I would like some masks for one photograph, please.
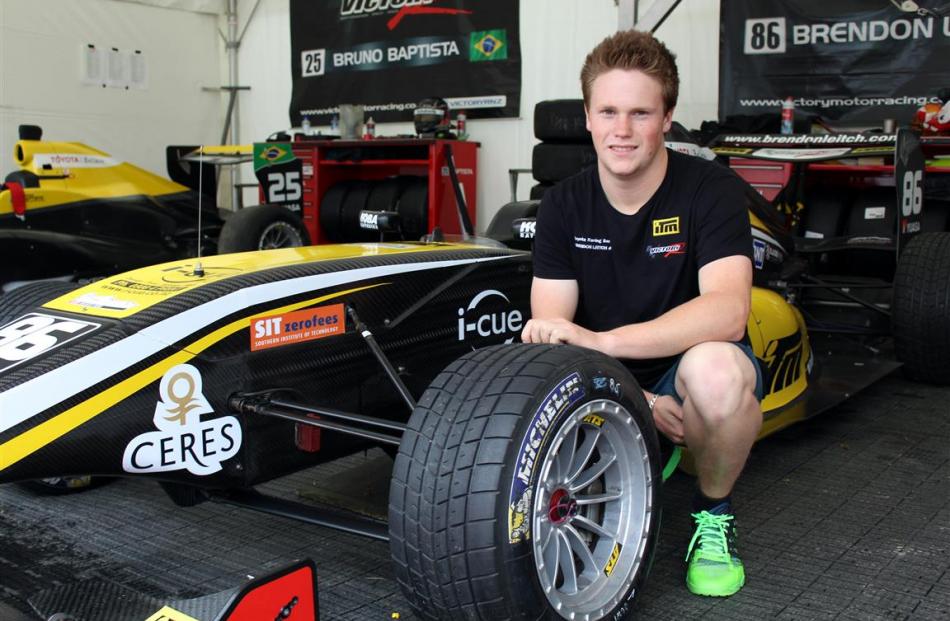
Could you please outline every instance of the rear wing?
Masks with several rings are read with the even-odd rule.
[[[716,138],[710,148],[716,155],[726,157],[741,176],[754,185],[757,177],[762,184],[756,188],[771,201],[791,178],[793,168],[818,164],[826,168],[834,166],[860,174],[893,175],[897,204],[900,210],[895,236],[899,253],[911,237],[921,231],[925,161],[920,136],[909,130],[901,129],[895,134],[877,134],[845,133],[812,135],[738,134],[725,134]],[[883,158],[880,163],[866,158]],[[775,166],[765,166],[766,162],[774,162]]]

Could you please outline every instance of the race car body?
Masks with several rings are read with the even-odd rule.
[[[31,139],[21,139],[14,146],[14,158],[20,169],[9,174],[0,188],[0,283],[75,275],[81,277],[98,276],[136,267],[195,255],[198,251],[198,193],[185,186],[114,158],[104,152],[79,143],[42,141],[34,133]],[[222,226],[214,201],[205,198],[201,219],[203,252],[215,251],[214,242]]]
[[[233,212],[216,208],[216,167],[251,161],[252,145],[168,147],[166,154],[172,181],[80,143],[42,141],[39,126],[21,126],[19,141],[14,146],[14,159],[20,168],[6,176],[0,187],[0,286],[7,290],[25,282],[45,279],[86,280],[157,263],[215,253],[302,246],[310,241],[300,217],[279,204],[245,206]]]
[[[278,391],[321,406],[405,421],[409,414],[347,314],[348,307],[376,333],[381,346],[417,395],[442,367],[467,350],[517,338],[527,316],[530,269],[526,254],[495,248],[403,244],[312,247],[204,258],[197,274],[195,262],[182,261],[145,268],[91,283],[19,316],[0,331],[0,480],[53,476],[57,473],[151,474],[166,480],[185,480],[208,487],[248,486],[313,461],[314,456],[337,455],[349,448],[341,442],[320,446],[319,433],[301,440],[292,423],[230,414],[228,400],[235,394],[265,390]]]

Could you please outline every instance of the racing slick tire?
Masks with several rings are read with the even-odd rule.
[[[62,281],[39,281],[26,284],[0,296],[0,326],[7,324],[24,313],[44,303],[76,289],[80,286],[78,283]],[[37,494],[50,495],[64,494],[82,491],[105,484],[112,479],[105,477],[94,477],[86,475],[56,477],[20,482],[19,485]]]
[[[542,141],[591,143],[591,136],[586,127],[586,116],[583,99],[578,99],[542,100],[535,105],[533,119],[534,134],[537,139]]]
[[[238,210],[225,221],[218,242],[218,253],[221,254],[278,248],[309,246],[309,236],[299,217],[288,209],[275,205],[257,205]]]
[[[390,490],[389,525],[391,551],[396,579],[420,619],[621,619],[627,615],[648,574],[659,527],[661,481],[659,444],[648,407],[636,381],[618,361],[594,351],[568,346],[518,344],[489,347],[464,354],[433,380],[414,409],[396,456]]]
[[[897,357],[902,362],[905,375],[910,379],[941,385],[950,384],[950,233],[942,232],[920,233],[911,239],[898,261],[893,289],[892,329]]]

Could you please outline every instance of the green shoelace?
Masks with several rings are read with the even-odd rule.
[[[712,514],[706,511],[691,515],[697,521],[697,527],[688,547],[686,559],[689,559],[695,545],[699,540],[699,549],[697,553],[701,559],[726,563],[731,562],[731,556],[728,547],[727,531],[734,516],[728,514],[722,515]]]

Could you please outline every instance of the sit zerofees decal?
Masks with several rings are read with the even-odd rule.
[[[278,315],[269,315],[251,318],[251,332],[250,350],[253,351],[319,339],[345,332],[346,328],[343,303],[294,311]]]
[[[530,539],[530,511],[532,504],[532,485],[535,477],[538,458],[546,444],[552,423],[567,409],[586,395],[580,374],[573,372],[558,383],[547,395],[535,413],[529,424],[517,455],[514,476],[512,480],[509,502],[509,542],[514,544]]]
[[[160,400],[156,405],[153,421],[158,430],[146,432],[134,438],[126,448],[123,457],[123,469],[130,473],[143,473],[185,470],[197,476],[206,476],[221,471],[221,463],[237,454],[242,442],[242,431],[237,418],[231,415],[202,421],[201,415],[214,412],[202,391],[202,378],[197,368],[188,364],[180,364],[168,370],[161,379],[159,388]]]

